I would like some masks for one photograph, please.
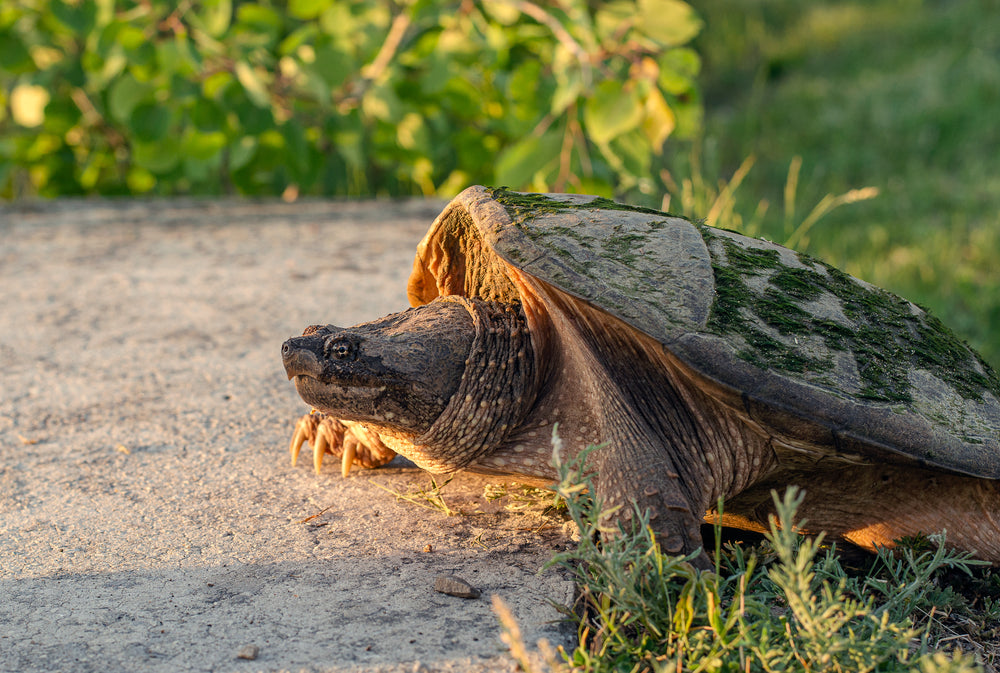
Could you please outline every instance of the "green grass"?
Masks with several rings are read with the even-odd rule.
[[[556,653],[545,643],[539,643],[539,655],[531,655],[503,602],[493,599],[511,654],[525,671],[635,672],[698,671],[919,671],[937,673],[975,671],[998,664],[997,626],[1000,622],[1000,579],[981,564],[926,539],[906,541],[896,553],[884,551],[851,569],[822,537],[804,538],[797,534],[795,512],[803,497],[793,486],[781,498],[774,494],[778,514],[763,542],[755,547],[723,544],[720,529],[716,528],[714,571],[696,571],[687,558],[663,555],[653,534],[645,527],[633,534],[608,535],[607,512],[587,493],[595,493],[584,465],[588,451],[566,464],[559,462],[559,439],[554,437],[554,453],[561,480],[556,490],[567,501],[568,513],[581,532],[577,548],[557,556],[553,562],[571,572],[578,585],[578,600],[564,611],[578,626],[579,644],[573,651]]]
[[[734,210],[746,221],[756,220],[760,235],[781,242],[789,239],[789,220],[801,221],[810,207],[828,194],[841,194],[855,188],[876,187],[879,196],[830,212],[795,244],[842,269],[927,307],[984,355],[996,367],[1000,367],[1000,122],[1000,2],[993,0],[920,1],[916,0],[872,0],[849,2],[786,0],[698,0],[693,3],[707,23],[696,47],[704,58],[705,133],[697,155],[702,163],[692,171],[688,146],[674,144],[672,174],[676,177],[698,173],[728,180],[748,156],[756,159],[735,197]],[[788,217],[782,199],[793,158],[802,157],[793,219]],[[769,206],[763,216],[754,217],[762,199]]]

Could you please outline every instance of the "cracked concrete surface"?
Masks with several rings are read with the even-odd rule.
[[[395,498],[392,493],[428,488],[431,478],[399,458],[387,467],[342,478],[333,460],[317,478],[307,458],[292,468],[286,451],[294,418],[307,410],[283,375],[279,353],[281,341],[313,323],[353,324],[406,308],[405,285],[415,245],[443,204],[420,201],[264,203],[240,201],[81,201],[0,206],[0,671],[511,671],[489,601],[493,593],[510,603],[529,644],[544,637],[554,644],[569,643],[573,635],[548,601],[571,602],[573,584],[557,571],[538,572],[563,541],[557,521],[538,507],[517,513],[482,497],[487,478],[460,474],[443,492],[447,504],[462,514],[450,517]],[[460,576],[483,592],[479,599],[461,599],[433,592],[434,577],[445,573]],[[253,661],[236,658],[248,644],[260,649]]]

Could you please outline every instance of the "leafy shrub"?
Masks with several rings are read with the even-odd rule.
[[[654,161],[670,133],[689,134],[699,125],[701,105],[693,82],[700,66],[697,54],[683,46],[699,32],[702,22],[681,0],[619,0],[607,3],[502,1],[357,0],[191,1],[15,0],[0,4],[0,192],[3,196],[87,194],[304,194],[343,195],[419,193],[449,195],[472,182],[607,194],[661,193]]]

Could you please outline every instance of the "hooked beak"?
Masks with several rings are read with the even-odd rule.
[[[321,359],[317,356],[317,352],[321,352],[322,346],[322,339],[310,335],[291,338],[283,343],[281,348],[283,364],[289,380],[301,375],[317,378],[323,370]]]

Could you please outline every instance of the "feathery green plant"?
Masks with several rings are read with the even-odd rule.
[[[551,562],[569,571],[579,586],[577,605],[564,610],[578,625],[579,645],[557,662],[549,647],[541,647],[548,669],[595,672],[614,671],[820,671],[839,672],[890,671],[963,672],[980,670],[973,656],[957,650],[949,655],[933,651],[928,636],[931,620],[919,629],[913,611],[931,606],[932,576],[946,568],[968,573],[973,563],[966,554],[948,551],[942,543],[928,551],[904,550],[898,557],[888,550],[881,551],[874,567],[865,577],[853,577],[843,568],[834,548],[823,545],[823,535],[807,538],[799,535],[795,516],[804,494],[793,486],[782,496],[773,494],[777,517],[772,517],[766,539],[770,549],[746,549],[738,545],[723,545],[717,527],[715,571],[698,571],[690,562],[693,556],[665,556],[645,518],[634,534],[611,528],[584,464],[594,447],[567,462],[562,461],[560,439],[553,435],[554,461],[561,479],[555,490],[566,500],[569,516],[582,532],[577,548],[558,555]],[[529,656],[511,618],[500,606],[497,610],[512,653],[526,671],[541,671],[544,667]]]

